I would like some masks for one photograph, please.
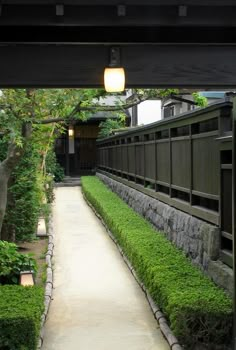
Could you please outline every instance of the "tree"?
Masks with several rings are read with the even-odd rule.
[[[107,120],[101,122],[99,125],[100,130],[98,134],[98,138],[104,138],[110,136],[114,131],[115,130],[119,130],[123,128],[124,130],[125,125],[123,120],[119,118],[113,119],[108,118]]]
[[[63,125],[77,119],[85,120],[93,113],[100,111],[118,112],[121,113],[127,109],[151,98],[162,98],[173,93],[178,93],[178,90],[166,90],[152,89],[148,90],[140,89],[135,89],[132,97],[128,103],[123,103],[118,96],[115,105],[109,106],[100,103],[99,99],[107,94],[101,89],[5,89],[1,90],[0,101],[0,130],[2,142],[7,146],[6,156],[0,162],[0,239],[2,238],[1,233],[3,221],[6,210],[8,195],[8,188],[9,180],[13,171],[23,156],[29,142],[37,142],[39,146],[38,150],[42,155],[42,167],[45,162],[45,156],[56,135],[63,131]]]

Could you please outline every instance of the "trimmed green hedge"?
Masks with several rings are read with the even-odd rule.
[[[189,350],[194,348],[196,344],[206,344],[208,350],[215,350],[219,345],[221,350],[232,341],[232,301],[226,293],[218,287],[206,276],[179,250],[161,233],[157,231],[143,218],[136,213],[115,194],[110,191],[97,177],[82,177],[82,190],[87,199],[101,216],[116,238],[119,244],[135,269],[136,273],[149,291],[154,300],[166,316],[174,333],[183,346]]]
[[[0,287],[0,349],[13,350],[35,350],[37,347],[41,322],[41,316],[44,310],[44,289],[37,286],[25,287],[18,285],[5,285]]]

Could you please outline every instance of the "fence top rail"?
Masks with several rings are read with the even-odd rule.
[[[175,127],[174,125],[176,122],[185,121],[187,122],[189,119],[189,123],[186,123],[186,125],[190,123],[193,118],[212,112],[226,108],[232,108],[232,102],[228,101],[222,102],[217,102],[208,106],[204,108],[199,108],[195,110],[186,112],[173,117],[166,118],[150,124],[133,128],[130,128],[126,131],[121,132],[115,135],[110,136],[102,139],[97,139],[97,144],[101,144],[108,141],[116,139],[124,138],[128,136],[136,134],[139,135],[146,133],[149,133],[153,128],[153,132],[158,131],[159,127],[163,128],[164,125],[167,128]],[[211,116],[209,119],[213,118]]]

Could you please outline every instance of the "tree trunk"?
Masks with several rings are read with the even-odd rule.
[[[8,172],[6,170],[5,163],[1,163],[0,166],[0,239],[2,239],[1,234],[2,226],[6,209],[7,201],[8,184],[9,176],[10,176]]]
[[[9,189],[14,183],[13,177],[11,175],[8,181],[8,185],[7,202],[5,220],[4,218],[1,232],[1,239],[7,241],[11,242],[15,242],[16,241],[16,237],[15,226],[12,222],[8,222],[8,220],[6,220],[6,216],[9,210],[11,210],[16,205],[13,194]]]

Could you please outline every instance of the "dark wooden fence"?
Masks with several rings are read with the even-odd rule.
[[[209,106],[203,109],[198,109],[189,113],[167,119],[122,133],[97,141],[97,169],[111,177],[179,209],[220,227],[222,232],[222,259],[231,266],[232,250],[232,115],[232,105],[229,101]]]

